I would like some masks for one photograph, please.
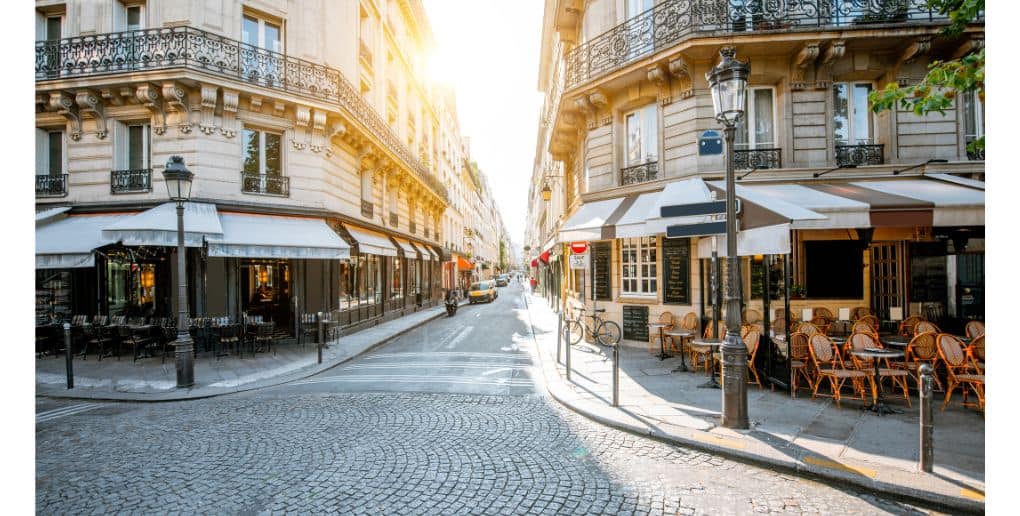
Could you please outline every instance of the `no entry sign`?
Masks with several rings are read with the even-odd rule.
[[[573,254],[583,254],[587,252],[588,246],[588,242],[572,242],[568,245],[570,249]]]

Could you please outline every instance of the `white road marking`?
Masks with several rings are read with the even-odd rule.
[[[461,352],[437,351],[435,352],[411,352],[379,353],[366,356],[364,360],[369,360],[381,358],[403,358],[423,356],[437,356],[452,357],[475,358],[493,358],[502,359],[525,360],[530,359],[530,355],[524,352],[502,353],[470,352]]]
[[[311,379],[293,383],[290,385],[305,385],[326,383],[357,382],[392,383],[436,383],[482,385],[499,386],[531,386],[531,382],[524,380],[496,379],[474,379],[455,376],[430,376],[408,375],[357,375],[353,376],[332,377],[319,379]]]
[[[109,404],[80,403],[82,404],[78,404],[51,410],[39,413],[36,416],[36,424],[76,414],[101,407],[107,406]]]
[[[446,349],[452,349],[460,342],[467,337],[468,334],[473,330],[474,326],[467,326],[462,328],[458,334],[446,345]]]
[[[401,362],[397,363],[384,363],[358,364],[345,367],[342,370],[375,369],[399,369],[406,368],[410,369],[419,368],[433,369],[442,368],[475,369],[490,369],[497,368],[503,370],[526,369],[531,367],[527,364],[517,365],[502,363],[416,363]]]

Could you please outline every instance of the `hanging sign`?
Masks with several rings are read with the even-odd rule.
[[[572,254],[568,257],[569,261],[569,268],[572,269],[582,269],[580,270],[588,269],[590,266],[589,254]]]

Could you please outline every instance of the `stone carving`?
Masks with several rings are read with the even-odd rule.
[[[677,80],[679,89],[679,95],[682,100],[693,96],[693,80],[690,72],[691,68],[686,59],[682,57],[677,57],[669,62],[668,67],[670,74]]]
[[[670,87],[670,78],[665,68],[662,64],[657,64],[647,69],[646,74],[648,80],[654,84],[657,90],[657,100],[662,105],[667,105],[672,102]]]
[[[293,147],[298,150],[303,150],[306,146],[308,137],[307,133],[311,114],[311,109],[307,106],[298,105],[295,109],[295,113],[296,121],[293,133],[294,136],[291,140]]]
[[[75,102],[75,100],[68,92],[60,92],[50,93],[49,100],[51,108],[70,122],[71,128],[69,132],[70,138],[75,141],[80,140],[82,133],[82,128],[81,119],[78,106]]]
[[[325,132],[327,119],[327,112],[320,110],[314,110],[312,117],[312,137],[310,145],[310,150],[317,153],[329,148],[329,142],[325,136]]]
[[[199,126],[200,130],[206,135],[210,135],[216,131],[215,121],[214,117],[218,94],[218,88],[211,85],[202,84],[200,90],[201,99],[200,106],[201,116]]]
[[[604,93],[596,91],[589,94],[588,99],[595,108],[597,114],[600,110],[603,112],[602,116],[598,118],[598,126],[608,125],[612,120],[612,116],[610,110],[609,101]]]
[[[844,40],[835,40],[830,42],[816,68],[816,78],[815,87],[819,89],[828,89],[831,84],[831,71],[833,64],[844,56],[846,48]]]
[[[918,58],[926,54],[931,50],[932,36],[929,35],[920,37],[903,49],[894,67],[897,77],[897,81],[900,86],[906,86],[915,81],[909,74],[909,70],[905,70],[905,65],[912,63]]]
[[[95,120],[97,129],[96,136],[100,139],[105,139],[108,134],[105,111],[104,106],[99,97],[96,93],[90,90],[81,90],[77,92],[75,100],[79,107],[79,115],[87,115]]]
[[[155,134],[160,135],[164,135],[167,128],[167,119],[165,103],[160,94],[160,89],[151,84],[143,84],[136,87],[135,92],[136,99],[145,107],[150,111],[152,118],[152,129]]]
[[[596,127],[596,122],[595,117],[596,109],[591,103],[587,95],[582,95],[575,100],[575,104],[581,112],[586,122],[587,129],[591,130]]]
[[[222,125],[220,129],[222,135],[228,138],[232,138],[236,135],[237,129],[237,118],[236,116],[238,108],[239,92],[234,90],[223,89]]]
[[[807,42],[793,58],[793,65],[790,82],[791,89],[796,90],[801,90],[806,88],[806,84],[804,78],[806,69],[818,56],[820,51],[819,42]]]
[[[100,94],[106,103],[115,106],[120,106],[124,104],[122,96],[126,96],[125,93],[130,94],[130,89],[122,88],[116,91],[111,88],[104,88],[100,90]]]
[[[188,134],[191,132],[191,123],[189,117],[190,110],[188,94],[184,87],[173,81],[168,81],[163,83],[162,90],[162,94],[167,103],[167,108],[168,114],[172,114],[176,117],[172,125],[177,125],[178,129],[181,133]]]

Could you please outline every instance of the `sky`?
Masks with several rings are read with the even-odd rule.
[[[455,86],[461,134],[470,138],[471,157],[486,175],[512,242],[519,248],[522,242],[527,213],[528,185],[532,171],[538,122],[542,99],[537,85],[543,4],[540,0],[422,0],[437,43],[437,53],[432,62],[432,77]]]

